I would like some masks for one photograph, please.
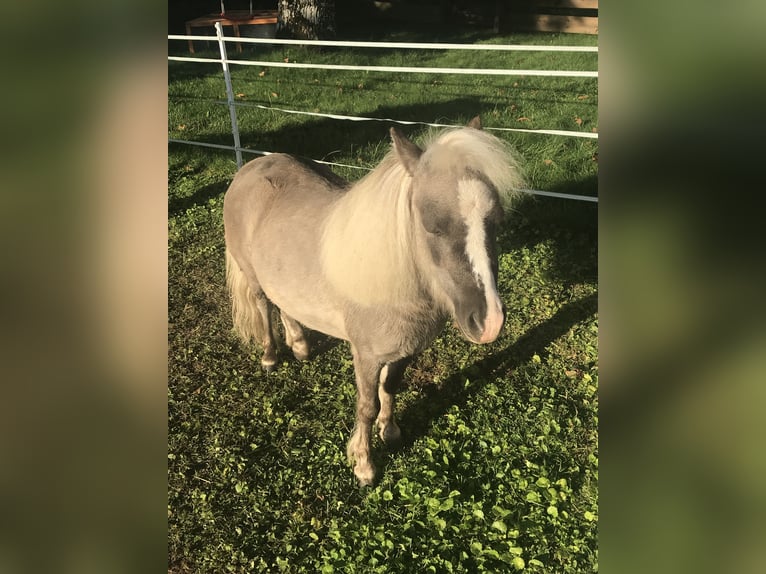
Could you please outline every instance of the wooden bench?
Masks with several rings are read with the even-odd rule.
[[[500,25],[510,31],[534,31],[557,32],[591,34],[598,35],[598,0],[514,0],[503,4],[506,26]],[[502,6],[498,0],[497,7]]]
[[[223,26],[229,26],[233,27],[235,37],[240,38],[240,33],[239,26],[244,25],[252,25],[273,24],[277,24],[277,10],[256,10],[252,11],[246,10],[234,10],[220,14],[208,14],[185,22],[187,35],[192,35],[192,28],[212,27],[219,21]],[[195,53],[193,42],[192,40],[188,40],[189,53]],[[237,43],[237,51],[242,53],[242,47],[241,43]]]

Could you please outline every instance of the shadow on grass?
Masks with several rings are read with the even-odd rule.
[[[335,338],[320,332],[303,327],[305,337],[307,341],[310,350],[309,355],[309,361],[317,360],[337,347],[345,343],[343,340]],[[277,343],[279,360],[295,361],[292,351],[286,344],[284,340],[284,328],[280,320],[276,319],[278,322],[278,332]]]
[[[220,76],[222,86],[224,81],[221,64],[215,61],[205,62],[168,61],[168,85],[170,86],[175,82],[181,82],[194,79],[200,79],[208,77]],[[201,53],[189,54],[184,44],[183,48],[176,47],[168,52],[172,55],[178,55],[184,57],[198,57],[211,59],[220,58],[220,54],[210,51],[204,51]]]
[[[422,387],[420,398],[399,413],[397,420],[402,430],[402,440],[398,450],[409,450],[415,442],[427,434],[434,422],[446,414],[452,406],[463,406],[489,382],[497,376],[505,376],[510,371],[529,361],[534,353],[543,354],[542,350],[555,340],[566,333],[570,328],[592,316],[597,310],[598,295],[594,294],[565,305],[552,317],[531,329],[517,340],[504,348],[451,375],[441,385],[426,385]],[[381,458],[381,477],[392,458],[387,453],[377,453]],[[464,384],[467,377],[475,382],[466,390]],[[477,378],[476,372],[481,373],[481,378]]]
[[[501,253],[508,253],[526,247],[530,248],[541,242],[549,242],[552,251],[550,265],[545,271],[547,279],[568,286],[581,282],[596,282],[598,274],[598,204],[593,202],[542,196],[527,195],[521,198],[514,211],[510,213],[504,227],[499,230],[498,248]],[[598,177],[594,175],[583,179],[566,182],[549,190],[554,192],[596,197],[598,193]]]
[[[272,130],[240,130],[240,137],[244,146],[267,151],[287,153],[316,160],[332,161],[335,154],[342,153],[347,156],[355,149],[362,149],[370,145],[389,146],[389,127],[397,124],[383,121],[358,122],[354,121],[340,121],[328,118],[304,121],[296,125],[283,126]],[[458,98],[446,102],[417,104],[401,106],[379,106],[362,114],[369,117],[392,118],[405,121],[432,121],[451,122],[457,125],[463,124],[476,115],[491,112],[491,106],[485,106],[476,98]],[[231,145],[231,133],[227,133],[205,138],[209,143]],[[422,126],[399,126],[410,138],[422,130]]]
[[[240,136],[244,146],[272,152],[290,153],[299,157],[327,161],[332,161],[335,154],[342,153],[346,155],[353,154],[353,149],[364,149],[368,146],[382,146],[387,153],[390,144],[389,127],[394,124],[387,122],[356,122],[327,119],[317,119],[303,122],[298,125],[284,126],[277,129],[258,131],[241,131]],[[484,110],[478,101],[468,98],[459,98],[445,103],[379,107],[367,115],[382,117],[395,117],[406,121],[443,120],[447,119],[457,124],[465,123],[472,117],[489,109]],[[177,214],[197,204],[204,204],[208,199],[224,194],[230,182],[230,177],[202,187],[189,197],[170,199],[169,215]],[[230,132],[204,138],[207,143],[231,146],[232,138]],[[399,126],[402,130],[411,136],[421,130],[422,126]],[[367,172],[355,169],[355,176],[360,177]],[[251,161],[259,156],[245,155],[245,161]],[[355,159],[354,164],[360,165],[361,159]]]
[[[190,196],[178,198],[170,198],[167,212],[170,217],[177,215],[196,205],[204,204],[210,199],[221,196],[225,193],[230,182],[227,178],[220,181],[206,185],[198,189]]]

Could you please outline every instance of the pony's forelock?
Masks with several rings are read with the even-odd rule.
[[[481,173],[498,191],[504,208],[509,209],[514,199],[518,196],[517,192],[525,187],[525,177],[523,171],[521,158],[511,145],[486,131],[468,128],[458,128],[440,132],[429,132],[424,139],[425,153],[423,159],[448,164],[459,169],[468,169]]]

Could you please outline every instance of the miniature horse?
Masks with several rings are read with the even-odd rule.
[[[263,346],[262,365],[269,372],[277,363],[271,308],[279,307],[287,344],[299,361],[309,358],[309,347],[302,326],[351,342],[357,390],[356,424],[347,448],[360,484],[371,485],[376,473],[370,457],[371,427],[375,419],[382,441],[392,442],[401,436],[394,418],[394,393],[410,360],[433,342],[451,316],[465,339],[481,345],[496,340],[504,323],[504,311],[496,286],[497,262],[494,232],[504,213],[502,197],[521,187],[523,181],[515,153],[500,140],[482,130],[478,116],[464,128],[446,130],[422,149],[391,127],[392,150],[371,173],[352,185],[321,165],[284,154],[273,154],[251,161],[237,173],[224,198],[227,282],[232,298],[233,327],[245,342],[254,341]]]

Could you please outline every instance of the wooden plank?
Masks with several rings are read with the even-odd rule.
[[[222,15],[220,14],[209,14],[187,21],[186,25],[192,27],[199,27],[214,26],[215,22],[220,22],[224,25],[245,24],[273,24],[277,22],[277,10],[255,10],[252,14],[248,11],[244,10],[241,11],[233,10]]]
[[[232,26],[236,37],[240,37],[239,25],[248,25],[277,24],[278,15],[277,10],[258,10],[251,12],[244,10],[239,11],[231,11],[224,14],[208,14],[185,22],[187,35],[192,35],[192,28],[208,27],[214,26],[216,22],[220,22],[224,26]],[[192,40],[188,40],[189,53],[195,53],[194,46]],[[241,43],[236,43],[237,51],[242,53],[242,47]],[[211,39],[215,40],[215,36],[211,36]]]
[[[511,2],[508,9],[513,10],[515,4],[522,5],[533,6],[540,11],[545,7],[583,9],[598,9],[598,0],[520,0],[517,2]]]
[[[588,17],[542,14],[511,13],[508,16],[507,24],[512,30],[521,31],[533,31],[598,34],[598,17]]]

